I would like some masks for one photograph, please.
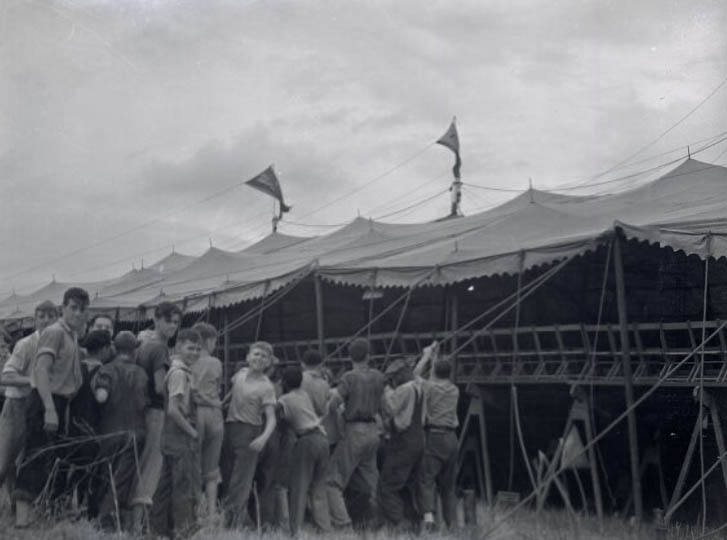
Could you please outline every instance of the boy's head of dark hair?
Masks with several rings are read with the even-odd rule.
[[[99,313],[97,314],[96,314],[89,320],[88,325],[89,328],[94,326],[95,322],[99,319],[105,319],[109,320],[113,325],[114,319],[114,317],[109,314],[105,313]]]
[[[90,355],[95,355],[100,352],[103,348],[111,345],[112,341],[111,337],[107,331],[101,330],[96,330],[89,333],[84,340],[84,346]]]
[[[212,325],[208,323],[203,322],[199,322],[192,325],[192,330],[196,331],[201,337],[205,341],[209,339],[216,339],[218,336],[216,328]]]
[[[57,317],[58,311],[57,307],[54,303],[49,300],[45,300],[39,304],[35,307],[35,311],[36,317],[40,313],[48,313],[52,314]]]
[[[286,391],[290,391],[299,388],[301,384],[302,380],[302,369],[298,366],[287,366],[283,371],[282,376],[282,380],[284,387]]]
[[[182,312],[181,308],[177,305],[171,302],[161,302],[155,307],[154,312],[154,318],[159,319],[163,319],[168,321],[175,315],[182,316]]]
[[[368,356],[369,352],[369,344],[367,340],[363,338],[355,338],[351,343],[348,348],[349,354],[353,362],[358,363],[366,360]]]
[[[87,291],[81,288],[77,287],[71,287],[64,292],[63,299],[63,305],[66,306],[71,300],[75,300],[79,304],[84,307],[88,306],[90,302],[89,296]]]
[[[202,339],[200,335],[196,330],[190,328],[181,329],[178,333],[176,342],[180,345],[185,342],[189,342],[197,344],[201,344]]]
[[[434,362],[433,368],[435,376],[440,379],[446,379],[450,377],[451,373],[451,363],[446,359],[439,359]]]
[[[132,355],[140,344],[140,342],[132,332],[124,330],[118,333],[114,339],[114,345],[118,353]]]
[[[302,364],[308,367],[314,367],[318,366],[322,363],[323,359],[321,355],[318,351],[313,349],[308,349],[310,350],[305,351],[303,355],[301,360]]]

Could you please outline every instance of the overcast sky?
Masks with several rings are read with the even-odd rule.
[[[536,188],[552,188],[597,175],[647,146],[701,103],[727,76],[727,2],[678,0],[440,1],[341,2],[109,0],[3,0],[0,4],[0,295],[31,290],[51,281],[88,281],[121,274],[142,261],[149,265],[172,250],[199,255],[211,242],[222,249],[239,249],[270,232],[271,199],[247,187],[232,187],[274,163],[292,211],[285,219],[314,226],[346,222],[359,214],[396,222],[416,222],[446,215],[450,201],[446,193],[402,212],[391,214],[444,191],[451,181],[452,153],[433,143],[457,115],[465,183],[524,190],[531,176]],[[633,158],[634,165],[614,171],[607,179],[650,168],[706,144],[727,128],[727,85],[723,87],[673,130]],[[462,210],[470,214],[515,195],[466,187]],[[705,161],[727,162],[726,142],[694,156]],[[281,233],[316,235],[331,229],[282,224]],[[608,189],[623,189],[645,177],[607,185]],[[343,196],[391,171],[349,197]]]

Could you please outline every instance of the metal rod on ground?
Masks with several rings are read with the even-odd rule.
[[[641,481],[639,471],[639,461],[637,431],[635,412],[633,408],[634,398],[627,316],[622,249],[621,232],[617,230],[614,240],[614,263],[616,279],[618,313],[623,357],[622,358],[626,403],[629,412],[627,417],[628,427],[629,449],[634,507],[636,520],[640,522],[643,518],[643,508],[641,492]]]
[[[474,489],[464,489],[463,492],[463,501],[464,519],[465,525],[471,525],[469,526],[477,525],[476,505],[475,494]]]
[[[258,536],[262,535],[261,523],[261,519],[260,504],[259,495],[257,487],[257,482],[253,482],[253,486],[252,487],[255,506],[256,526]]]
[[[326,353],[325,348],[324,313],[322,286],[320,275],[316,271],[313,276],[314,281],[315,295],[316,319],[316,324],[319,353],[324,357]]]
[[[109,461],[107,464],[112,493],[114,499],[115,513],[115,518],[117,533],[121,534],[121,528],[120,513],[117,494],[115,482],[113,475],[112,465]]]

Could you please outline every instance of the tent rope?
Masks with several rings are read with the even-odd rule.
[[[396,340],[399,334],[400,329],[406,314],[411,297],[414,289],[410,288],[407,294],[403,305],[393,334],[391,340],[388,345],[386,351],[384,362],[384,369],[388,364],[389,356]]]
[[[249,310],[239,317],[226,325],[224,331],[219,335],[223,336],[228,333],[245,324],[254,318],[258,316],[258,310],[263,309],[270,306],[276,302],[291,291],[295,286],[312,273],[313,269],[311,265],[295,278],[280,289],[268,296],[263,295],[265,302]]]
[[[331,353],[327,355],[325,360],[327,361],[333,357],[349,345],[352,341],[360,336],[363,332],[368,331],[370,327],[409,295],[411,290],[416,288],[430,278],[433,274],[439,270],[439,266],[435,266],[426,274],[412,284],[405,293],[396,298],[394,301],[355,333],[346,340]]]
[[[544,486],[560,474],[574,461],[603,438],[627,417],[629,413],[640,405],[649,397],[672,375],[699,352],[701,348],[719,334],[721,330],[727,326],[727,321],[724,321],[702,342],[696,346],[683,358],[669,369],[631,405],[590,441],[577,451],[573,456],[550,475],[541,481],[540,486]],[[530,502],[538,491],[533,491],[514,506],[480,536],[483,540],[489,537],[526,504]]]

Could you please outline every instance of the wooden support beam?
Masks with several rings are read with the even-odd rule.
[[[639,462],[637,429],[635,412],[633,408],[634,398],[629,335],[628,328],[624,274],[621,243],[622,245],[621,234],[618,230],[614,239],[614,261],[617,291],[617,301],[623,361],[623,367],[626,405],[629,411],[627,417],[628,421],[629,451],[631,465],[632,487],[636,521],[643,521],[643,509],[641,487],[641,481],[639,473]]]
[[[315,294],[316,322],[318,345],[319,352],[324,358],[327,354],[325,348],[324,316],[324,310],[322,288],[321,279],[318,273],[316,272],[313,277],[314,281]]]
[[[601,490],[597,464],[597,456],[594,446],[590,446],[588,450],[589,465],[590,469],[594,499],[597,515],[600,523],[602,524],[604,515]],[[592,421],[592,410],[589,402],[584,400],[586,407],[586,413],[584,416],[584,421],[586,436],[587,445],[591,443],[594,437],[594,427]]]
[[[704,400],[705,406],[709,409],[711,416],[716,441],[720,457],[723,456],[720,461],[725,487],[727,490],[727,458],[724,457],[726,451],[724,438],[718,408],[711,394],[705,391],[704,394]]]

